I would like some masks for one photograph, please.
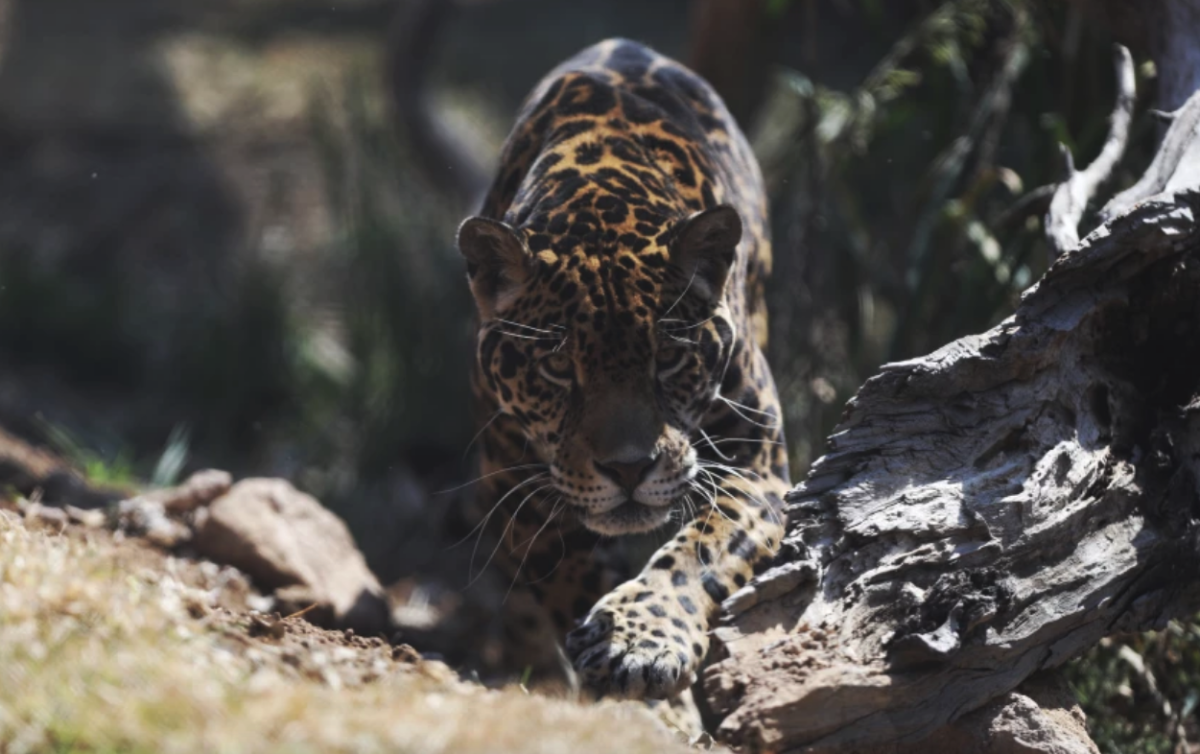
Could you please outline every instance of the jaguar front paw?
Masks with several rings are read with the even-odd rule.
[[[583,687],[596,695],[635,698],[664,699],[675,695],[695,682],[696,672],[708,644],[703,625],[676,604],[672,605],[673,595],[656,595],[635,582],[623,586],[600,601],[578,628],[567,635],[566,647]]]

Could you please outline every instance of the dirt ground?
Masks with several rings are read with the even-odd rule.
[[[128,493],[92,488],[58,457],[0,434],[0,752],[385,751],[420,752],[596,751],[663,752],[695,750],[638,703],[587,703],[533,693],[518,685],[493,690],[464,678],[443,662],[427,658],[394,638],[318,628],[299,615],[280,615],[244,574],[230,567],[168,552],[142,539],[112,530],[101,503]],[[60,499],[45,499],[47,481]]]

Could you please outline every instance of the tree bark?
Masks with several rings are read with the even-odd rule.
[[[743,751],[915,751],[921,742],[986,741],[985,751],[1091,751],[1085,733],[1073,738],[1075,748],[1047,743],[1006,747],[1005,722],[1036,706],[1022,684],[1032,675],[1059,666],[1110,633],[1147,630],[1200,607],[1200,210],[1200,187],[1180,187],[1169,177],[1173,190],[1134,202],[1061,256],[1008,320],[984,334],[962,338],[927,356],[885,366],[850,401],[824,455],[789,497],[790,532],[775,566],[725,602],[728,619],[715,633],[723,658],[705,672],[705,690],[713,710],[723,718],[717,737]]]

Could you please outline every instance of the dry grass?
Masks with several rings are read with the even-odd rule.
[[[391,649],[382,644],[368,651],[316,642],[301,661],[275,641],[247,636],[248,616],[214,608],[215,591],[188,585],[177,561],[129,558],[128,547],[103,536],[64,535],[27,528],[17,516],[0,510],[0,752],[221,752],[566,752],[688,752],[636,705],[581,706],[570,702],[524,695],[520,690],[490,691],[448,678],[441,664],[391,660]],[[359,673],[338,672],[350,652]]]

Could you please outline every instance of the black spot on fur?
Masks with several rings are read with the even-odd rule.
[[[708,572],[702,575],[702,584],[706,592],[715,602],[720,603],[724,601],[729,595],[728,588],[720,582],[719,578],[713,572]]]
[[[597,116],[605,114],[616,105],[616,98],[612,86],[606,82],[585,74],[576,78],[566,85],[559,100],[558,111],[562,116],[584,115]]]
[[[511,342],[505,341],[500,349],[500,375],[506,379],[511,379],[517,375],[518,370],[522,368],[527,364],[528,360]]]
[[[748,536],[746,532],[742,530],[738,530],[732,536],[727,550],[733,555],[747,562],[752,562],[759,552],[759,548],[756,542]]]
[[[580,165],[590,165],[598,163],[603,155],[604,149],[603,144],[599,143],[591,142],[577,146],[575,152],[575,162]]]

